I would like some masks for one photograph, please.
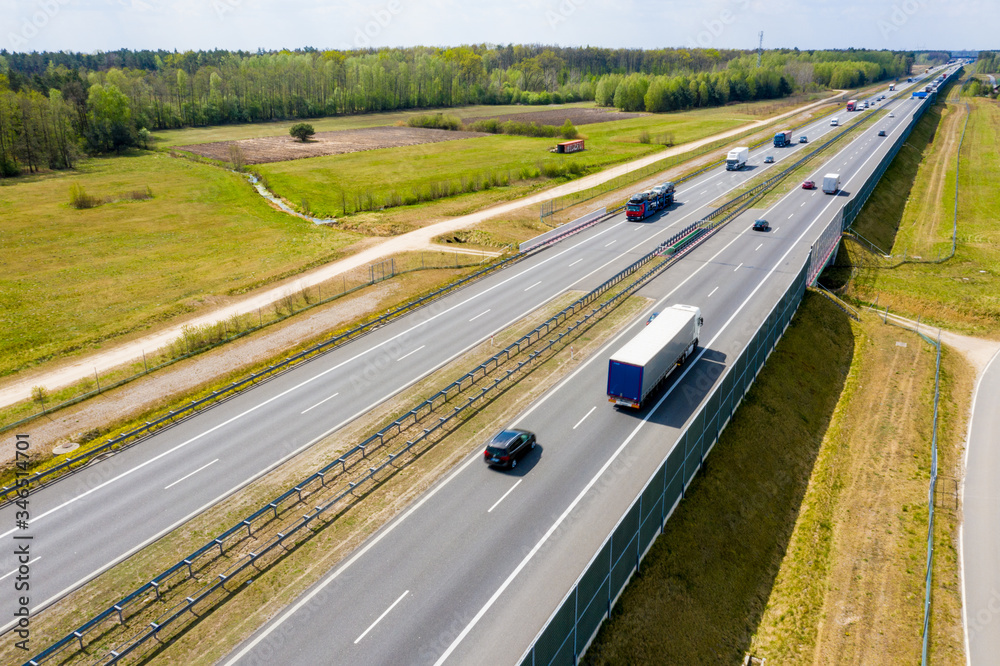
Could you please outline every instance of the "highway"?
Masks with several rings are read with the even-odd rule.
[[[36,612],[103,571],[463,353],[568,290],[589,289],[627,265],[678,229],[704,216],[712,202],[756,176],[800,154],[802,145],[779,149],[767,146],[752,152],[746,171],[727,172],[720,167],[679,187],[675,206],[636,225],[618,216],[439,301],[156,434],[140,444],[31,494],[31,531],[34,541],[32,612]],[[814,141],[834,130],[827,115],[799,131]],[[9,577],[18,566],[11,549],[0,554],[0,580]],[[0,509],[0,526],[14,526],[14,506]],[[4,595],[0,608],[6,618],[12,617],[14,599]],[[763,164],[764,155],[774,155],[776,164]],[[7,528],[0,536],[8,539],[14,530]],[[14,624],[4,622],[3,632]]]
[[[491,663],[516,663],[627,507],[670,450],[680,431],[731,358],[736,356],[798,272],[813,242],[874,169],[892,141],[921,102],[907,99],[894,105],[896,118],[879,120],[814,169],[810,178],[819,182],[830,170],[841,173],[844,193],[835,197],[795,188],[765,211],[748,211],[639,292],[655,300],[645,313],[509,425],[535,431],[540,445],[512,473],[487,469],[477,446],[460,465],[235,651],[225,664],[309,664],[330,662],[363,664],[406,663],[481,663],[485,654]],[[658,402],[637,413],[613,409],[605,395],[607,357],[642,326],[648,314],[675,302],[700,306],[705,320],[698,357],[663,392]],[[767,234],[749,230],[755,217],[766,217],[773,227]],[[888,137],[875,136],[883,128]],[[635,224],[629,233],[641,233]]]
[[[963,615],[965,627],[967,663],[973,666],[993,664],[1000,653],[1000,569],[997,565],[1000,560],[1000,496],[997,481],[1000,476],[1000,412],[996,410],[997,398],[1000,394],[1000,352],[985,367],[976,386],[966,445],[965,477],[962,490],[962,509],[963,521],[960,538],[963,596]]]

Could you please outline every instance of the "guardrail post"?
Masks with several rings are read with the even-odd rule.
[[[156,594],[156,597],[158,601],[162,601],[161,595],[159,589],[159,583],[155,581],[151,581],[150,584],[153,588]]]
[[[277,518],[278,516],[278,511],[276,502],[270,502],[268,506],[272,508],[274,513],[274,517]],[[343,459],[340,460],[343,461]]]
[[[215,540],[214,538],[214,543],[218,545],[220,550],[220,555],[224,555],[224,552],[223,543],[220,539],[216,538]]]
[[[82,633],[78,631],[74,631],[73,636],[77,638],[79,642],[80,648],[82,650],[84,649],[83,640],[83,635]]]
[[[117,612],[119,618],[120,624],[124,625],[124,620],[122,611],[122,607],[117,604],[113,606],[114,610],[117,611]]]
[[[189,572],[189,578],[193,578],[193,576],[192,563],[190,559],[184,559],[183,562],[187,567]]]

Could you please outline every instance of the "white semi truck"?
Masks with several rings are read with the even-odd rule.
[[[607,392],[610,401],[619,406],[640,408],[645,399],[671,371],[689,358],[697,347],[703,319],[699,307],[677,304],[661,312],[641,331],[614,354],[609,360]]]

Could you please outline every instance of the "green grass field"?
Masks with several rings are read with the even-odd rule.
[[[902,314],[969,333],[992,336],[1000,335],[1000,228],[996,223],[1000,202],[1000,190],[995,186],[1000,179],[1000,108],[988,100],[963,98],[971,107],[966,136],[961,149],[962,166],[959,179],[958,238],[955,257],[941,264],[908,263],[893,269],[867,269],[862,250],[848,243],[849,260],[861,269],[848,286],[848,295],[869,303],[874,301]],[[965,114],[963,104],[949,103],[947,109],[935,109],[925,114],[854,224],[860,233],[894,255],[918,256],[922,260],[945,256],[950,252],[956,166],[955,156]]]
[[[640,132],[645,131],[652,135],[671,133],[676,143],[684,143],[745,124],[755,118],[723,108],[652,116],[582,126],[581,131],[587,140],[587,151],[561,156],[547,152],[556,140],[501,135],[439,143],[304,159],[254,166],[265,178],[273,191],[298,206],[305,199],[312,211],[322,216],[340,216],[343,212],[342,192],[346,198],[349,212],[352,198],[361,193],[381,202],[394,193],[404,197],[411,192],[425,190],[437,183],[461,183],[493,172],[507,175],[512,182],[522,179],[524,170],[536,169],[542,164],[576,164],[583,174],[662,150],[662,145],[639,143]],[[537,179],[529,177],[514,187],[522,187]]]
[[[162,148],[219,141],[226,141],[273,136],[287,136],[290,127],[297,120],[285,120],[271,122],[199,127],[157,131],[152,134],[155,147]],[[410,110],[343,116],[325,117],[305,120],[318,132],[343,130],[392,125],[406,121],[410,117],[429,112],[415,109]],[[435,109],[428,110],[466,118],[570,108],[594,108],[594,102],[578,102],[568,104],[541,106],[503,105],[481,105]]]
[[[4,270],[0,280],[0,324],[5,332],[0,343],[0,376],[150,326],[229,294],[244,291],[338,256],[357,236],[312,224],[269,208],[240,177],[217,168],[157,154],[85,160],[76,171],[0,181],[0,240]],[[76,182],[92,195],[106,196],[151,187],[152,200],[112,203],[81,211],[69,206],[69,187]]]

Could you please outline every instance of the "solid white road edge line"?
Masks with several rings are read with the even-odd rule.
[[[249,478],[242,481],[168,526],[159,532],[88,574],[42,602],[32,609],[32,613],[38,613],[49,605],[98,575],[107,569],[117,564],[187,521],[200,514],[209,508],[217,504],[243,487],[258,479],[296,455],[363,414],[369,411],[394,395],[419,381],[418,377],[379,399],[333,426],[310,441],[295,449]],[[621,258],[637,248],[644,243],[648,242],[695,214],[695,210],[672,222],[646,240],[641,241],[567,286],[564,291],[552,295],[543,301],[536,305],[535,309],[540,308],[566,290],[570,289]],[[621,225],[626,223],[622,220],[539,263],[468,299],[439,314],[443,314],[463,305],[500,286],[585,244]],[[479,343],[478,341],[458,351],[427,372],[432,372],[454,360]],[[494,334],[512,325],[517,321],[523,318],[524,314],[520,314],[493,330]],[[79,499],[82,495],[72,499],[44,514],[47,515]],[[13,621],[0,628],[0,634],[4,633],[15,625]],[[372,350],[367,350],[340,364],[337,368],[365,354]],[[110,480],[101,485],[106,485],[135,470],[130,470]],[[407,333],[421,325],[418,324],[392,338],[388,342]],[[2,538],[7,536],[16,530],[11,530],[0,536]],[[190,442],[185,442],[177,447],[183,446]],[[282,394],[273,399],[281,397]],[[308,383],[311,379],[303,383]]]
[[[163,489],[167,490],[197,473],[205,469],[213,464],[219,460],[218,457],[212,461],[193,471],[170,484]]]
[[[620,222],[605,230],[505,280],[417,324],[384,341],[364,350],[336,365],[327,369],[217,425],[119,474],[33,518],[34,523],[90,494],[99,490],[217,430],[286,395],[403,336],[445,314],[480,297],[534,269],[549,262],[624,223]],[[400,390],[407,388],[409,384],[382,398],[378,402],[339,424],[327,432],[323,436],[342,426],[346,422],[366,412]],[[566,288],[569,288],[627,253],[625,252]],[[502,330],[525,315],[520,315],[496,330]],[[465,352],[468,349],[458,352],[440,365],[443,365]],[[1,539],[15,531],[13,529],[0,535]],[[555,294],[539,306],[555,298],[559,294]],[[320,439],[316,439],[301,448],[305,448]],[[288,457],[303,449],[299,448]]]
[[[407,590],[398,598],[360,635],[354,642],[354,645],[361,641],[364,637],[366,635],[410,592]]]
[[[523,481],[524,478],[520,479],[509,489],[488,509],[487,513],[490,513]]]
[[[650,418],[656,412],[711,345],[717,340],[762,286],[766,284],[771,275],[779,268],[790,253],[797,248],[802,239],[837,200],[833,198],[821,211],[775,264],[708,343],[702,349],[694,360],[689,364],[652,408],[562,513],[458,636],[433,666],[441,666],[501,595],[600,478]],[[538,401],[520,418],[513,425],[515,426],[545,400],[554,391]],[[657,305],[664,303],[669,295],[662,299]],[[862,166],[870,161],[870,156]],[[859,167],[855,174],[861,172]],[[784,197],[775,206],[780,204]]]
[[[455,478],[479,457],[471,453],[469,458],[413,505],[403,514],[380,532],[313,589],[268,626],[255,638],[231,659],[225,662],[225,666],[231,666],[244,656],[287,620],[377,544]],[[696,269],[660,302],[664,302],[671,295],[694,277],[705,267],[740,238],[746,230],[735,235],[733,239],[707,261]],[[578,374],[597,358],[599,354],[594,354],[556,387],[553,392],[572,380]],[[610,340],[607,345],[614,344],[633,327],[628,326]],[[521,418],[534,411],[533,406]],[[537,404],[545,401],[544,397]]]
[[[964,520],[959,526],[959,571],[961,587],[962,605],[963,633],[967,666],[972,664],[971,658],[968,625],[967,600],[967,588],[964,563]],[[963,456],[962,475],[962,480],[960,492],[960,507],[964,509],[964,502],[965,480],[968,463],[968,456],[971,443],[971,437],[977,399],[982,380],[989,371],[989,369],[1000,355],[999,349],[990,360],[977,380],[970,410],[970,416],[967,430],[965,451]]]
[[[98,575],[107,569],[126,559],[146,546],[204,511],[218,503],[238,490],[266,474],[287,460],[321,440],[347,423],[373,408],[399,391],[404,390],[419,380],[415,379],[390,394],[379,399],[364,409],[335,425],[317,437],[294,450],[290,452],[285,456],[275,461],[269,466],[261,470],[256,474],[249,478],[240,482],[231,488],[225,491],[215,498],[207,502],[194,510],[187,515],[182,517],[153,536],[97,569],[39,604],[31,611],[36,614],[49,605]],[[614,224],[590,237],[583,239],[578,243],[529,268],[514,276],[485,291],[475,295],[455,306],[457,307],[473,300],[483,294],[487,293],[497,286],[501,286],[507,282],[516,278],[554,259],[558,258],[567,253],[603,234],[625,223],[624,219],[623,221]],[[584,280],[588,278],[630,251],[630,250],[622,253],[614,259],[610,260],[601,266],[595,269],[572,284],[568,285],[566,289],[569,289]],[[693,215],[695,211],[679,218],[678,220],[667,225],[663,229],[652,236],[654,238],[684,220]],[[474,343],[464,349],[457,352],[436,367],[441,367],[453,360],[478,343]],[[520,315],[495,330],[499,331],[511,325],[522,317]],[[10,621],[8,624],[0,628],[0,634],[4,633],[10,629],[15,623]],[[556,297],[559,294],[556,293],[535,307],[540,307]],[[51,512],[57,510],[74,501],[79,498],[73,498],[63,504],[56,507]],[[741,183],[737,183],[728,189],[723,191],[722,194],[739,187]],[[7,533],[0,534],[0,538],[8,536],[15,531],[10,529]],[[473,457],[459,469],[463,469],[475,459]],[[725,175],[726,172],[722,172],[709,178],[712,179],[721,175]],[[113,482],[121,477],[116,477],[101,485]],[[406,333],[419,325],[410,328],[399,335],[402,335]],[[367,351],[358,354],[358,357],[368,352]],[[635,245],[632,249],[637,248],[640,243]],[[618,340],[621,335],[621,334],[613,339]],[[429,371],[432,372],[437,368],[433,368]],[[349,359],[346,363],[354,359]],[[738,234],[735,238],[739,238]]]
[[[224,666],[229,666],[235,663],[249,652],[296,612],[310,601],[326,587],[382,540],[386,536],[402,523],[476,460],[478,456],[470,454],[469,458],[422,497],[397,519],[389,524],[380,532],[326,578],[264,630],[234,657],[226,662]],[[708,260],[696,269],[658,303],[663,304],[674,293],[689,281],[740,238],[747,230],[736,234],[733,239]],[[553,392],[572,380],[599,355],[595,354],[555,388]],[[609,341],[606,346],[615,343],[627,333],[635,324],[626,327]],[[792,194],[791,192],[773,205],[772,208],[777,206]],[[519,421],[536,409],[533,405],[518,421]],[[693,212],[678,219],[677,223],[694,214]],[[602,268],[603,266],[580,279],[585,279]],[[667,230],[676,223],[672,223],[655,235]],[[547,398],[543,397],[536,405],[540,405]],[[735,189],[736,185],[729,189]],[[605,265],[613,263],[609,261]],[[208,504],[205,508],[212,505]]]

